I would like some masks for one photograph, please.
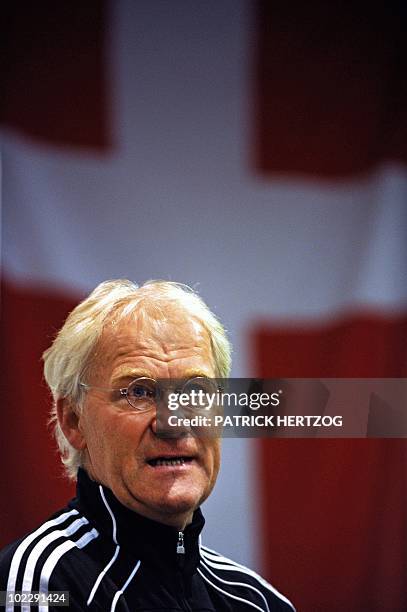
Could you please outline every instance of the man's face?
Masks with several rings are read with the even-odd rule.
[[[115,399],[106,391],[90,389],[87,393],[78,426],[86,444],[85,467],[92,478],[110,488],[118,500],[127,507],[154,520],[182,528],[190,521],[192,513],[209,495],[215,483],[220,463],[220,440],[215,438],[199,438],[186,434],[177,438],[157,438],[156,433],[156,412],[154,408],[146,412],[138,412],[130,408],[125,398]],[[183,379],[195,376],[216,377],[209,336],[204,327],[178,308],[170,307],[165,321],[161,321],[156,329],[148,319],[143,322],[130,318],[117,323],[107,325],[97,346],[93,369],[88,384],[95,386],[117,388],[125,387],[135,378],[144,376],[158,380],[164,378]],[[159,457],[188,457],[182,465],[151,465],[150,461]]]

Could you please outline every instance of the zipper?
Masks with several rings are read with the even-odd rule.
[[[185,548],[184,535],[183,531],[179,531],[178,534],[177,545],[176,549],[177,555],[177,571],[179,586],[179,593],[180,601],[182,608],[186,611],[191,611],[192,609],[189,604],[186,597],[184,584],[184,580],[182,571],[184,566],[185,558]]]
[[[185,554],[184,537],[183,531],[179,531],[178,533],[177,550],[177,554],[181,554],[183,555]]]

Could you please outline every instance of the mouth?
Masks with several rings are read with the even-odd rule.
[[[147,460],[147,463],[152,467],[158,467],[167,466],[171,467],[178,466],[182,466],[192,462],[194,457],[180,456],[161,456],[151,459]]]

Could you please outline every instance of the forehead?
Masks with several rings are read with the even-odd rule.
[[[214,376],[215,371],[211,340],[208,332],[202,323],[185,310],[175,306],[168,306],[164,312],[160,312],[153,315],[137,312],[127,315],[123,318],[113,317],[107,321],[97,345],[92,364],[100,371],[101,367],[106,373],[106,368],[115,374],[121,374],[125,371],[139,370],[147,370],[156,377],[181,376],[181,372],[173,370],[175,367],[207,369],[207,375]]]

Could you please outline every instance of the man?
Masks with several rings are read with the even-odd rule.
[[[51,609],[59,591],[69,591],[69,609],[110,611],[177,610],[223,611],[255,609],[265,611],[294,609],[288,600],[252,571],[201,545],[199,536],[205,522],[199,507],[212,491],[220,465],[220,440],[215,437],[199,437],[184,428],[172,437],[157,436],[157,405],[161,379],[198,382],[227,377],[230,369],[230,346],[221,324],[192,290],[176,283],[153,281],[139,288],[128,280],[103,282],[70,314],[51,347],[44,353],[45,377],[54,397],[53,418],[56,437],[68,475],[77,480],[77,497],[31,534],[5,549],[0,556],[1,590],[11,593],[5,610],[11,612],[16,604],[15,591],[50,593],[50,608],[41,600],[39,610]],[[22,610],[30,610],[30,602],[22,603]]]

